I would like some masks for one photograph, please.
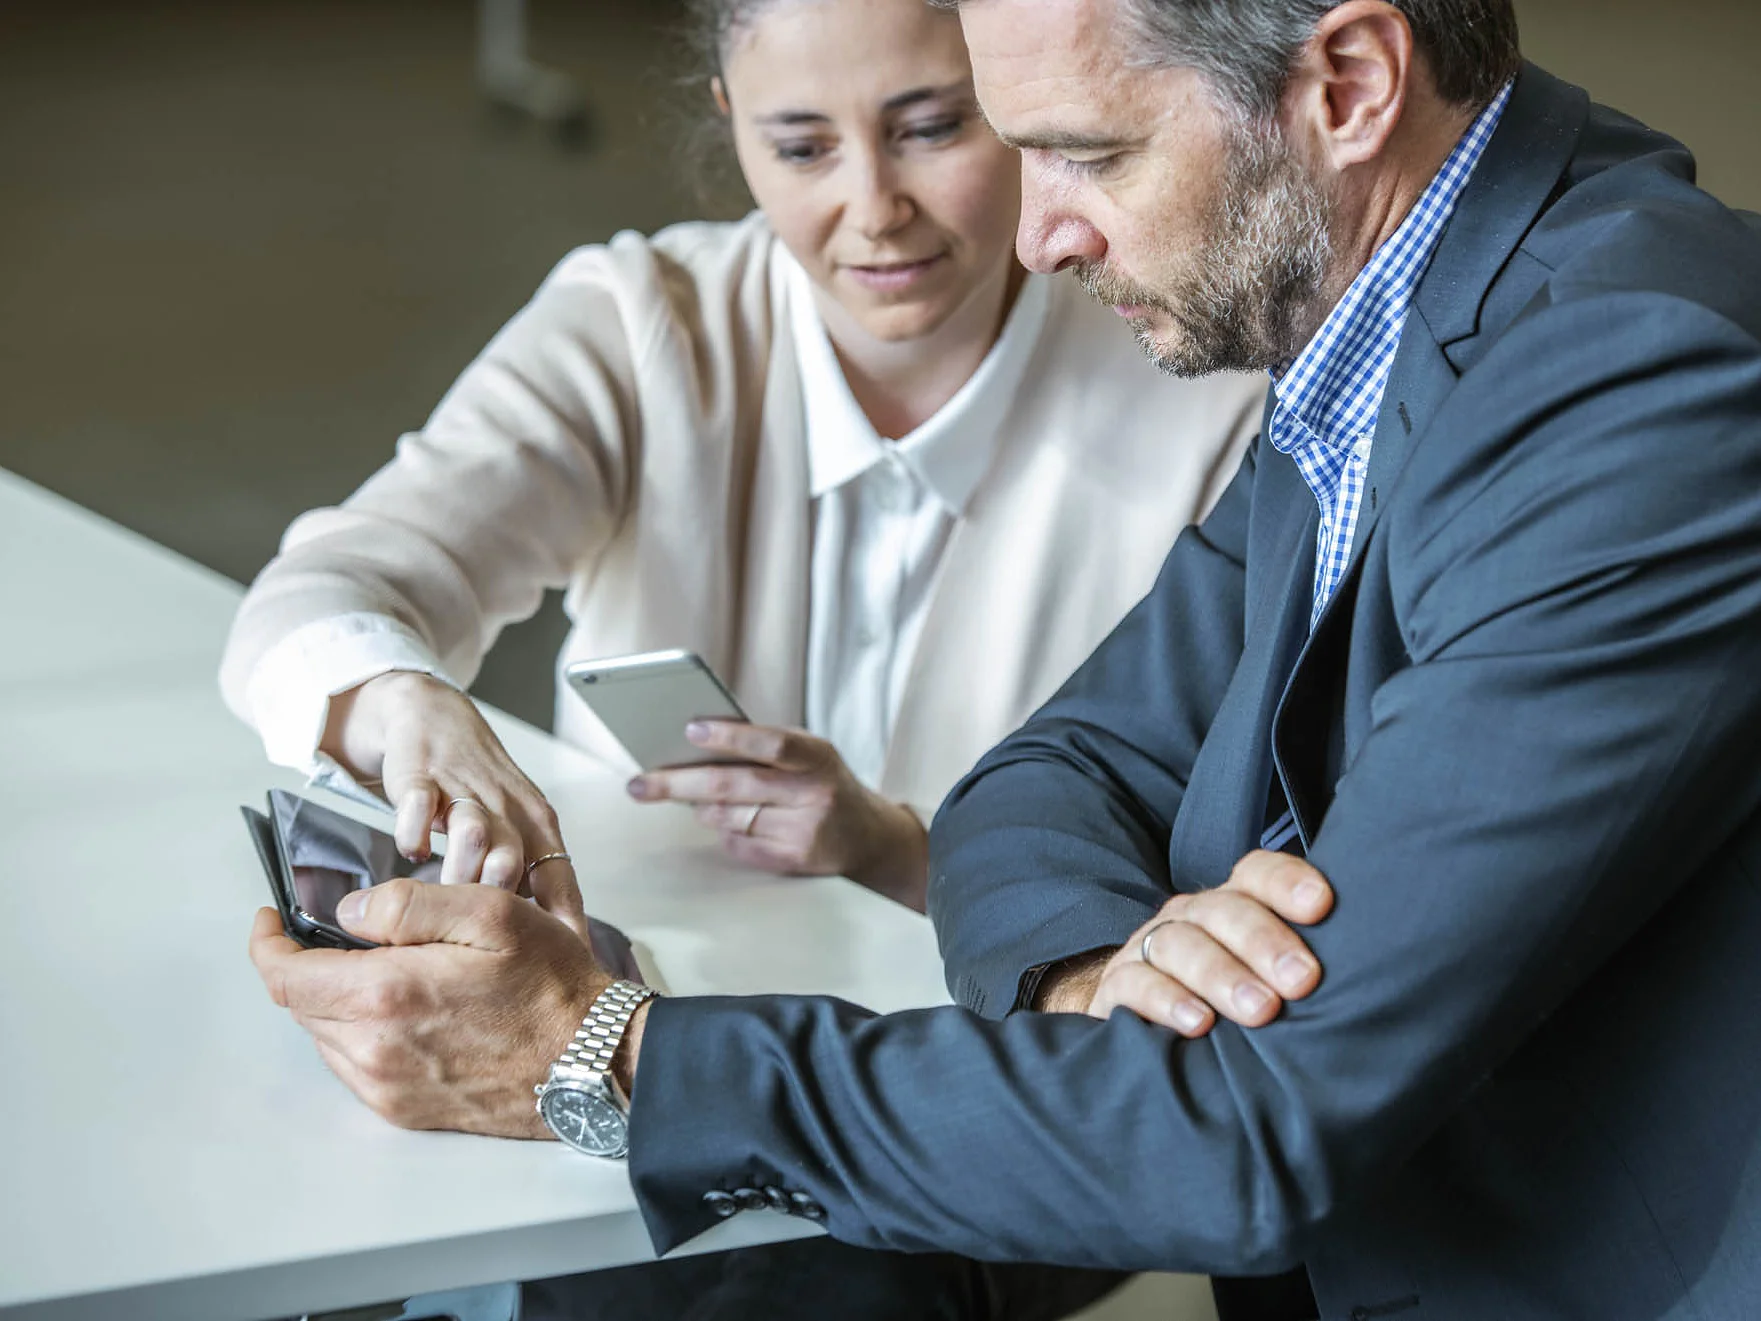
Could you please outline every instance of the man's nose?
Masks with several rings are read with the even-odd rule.
[[[1077,263],[1098,263],[1105,257],[1108,245],[1101,231],[1052,190],[1036,185],[1030,172],[1024,171],[1022,208],[1017,237],[1017,254],[1023,265],[1036,272],[1052,273]]]

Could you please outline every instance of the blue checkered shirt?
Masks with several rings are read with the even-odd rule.
[[[1379,248],[1309,344],[1288,367],[1274,374],[1276,399],[1268,439],[1277,450],[1292,457],[1320,507],[1311,628],[1342,579],[1349,560],[1377,418],[1415,288],[1424,273],[1463,190],[1500,119],[1512,89],[1508,84],[1474,122],[1393,236]]]
[[[1273,447],[1292,458],[1317,500],[1320,512],[1310,624],[1316,624],[1349,564],[1377,419],[1414,292],[1430,262],[1443,231],[1508,102],[1513,85],[1506,85],[1469,128],[1399,228],[1377,251],[1301,354],[1274,376],[1275,407],[1267,436]],[[1296,834],[1291,814],[1287,812],[1262,838],[1264,848],[1282,849]]]

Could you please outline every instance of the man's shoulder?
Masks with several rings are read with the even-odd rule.
[[[1552,306],[1617,294],[1696,304],[1761,340],[1761,217],[1731,209],[1696,184],[1693,157],[1676,141],[1606,107],[1592,106],[1573,156],[1552,200],[1519,246],[1520,257],[1534,264],[1545,289],[1544,304]]]

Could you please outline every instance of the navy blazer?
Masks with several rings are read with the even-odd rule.
[[[1181,537],[1151,593],[1057,695],[955,789],[934,827],[931,907],[959,1007],[880,1017],[825,999],[661,1000],[651,1013],[634,1100],[631,1173],[657,1248],[668,1248],[711,1223],[730,1188],[776,1186],[855,1244],[1095,1266],[1255,1274],[1306,1263],[1324,1314],[1447,1319],[1761,1317],[1761,238],[1695,186],[1686,150],[1528,66],[1417,292],[1380,415],[1351,569],[1310,637],[1315,502],[1290,461],[1260,443],[1207,523]],[[1125,940],[1172,892],[1218,885],[1287,803],[1339,903],[1309,936],[1327,972],[1318,992],[1257,1032],[1224,1025],[1193,1043],[1120,1012],[1107,1021],[1012,1011],[1031,968]]]

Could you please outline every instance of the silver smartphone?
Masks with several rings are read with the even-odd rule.
[[[564,673],[571,688],[594,712],[644,771],[707,763],[739,761],[736,757],[708,752],[687,740],[684,727],[695,719],[747,720],[737,701],[703,660],[688,650],[668,650],[569,664]]]

